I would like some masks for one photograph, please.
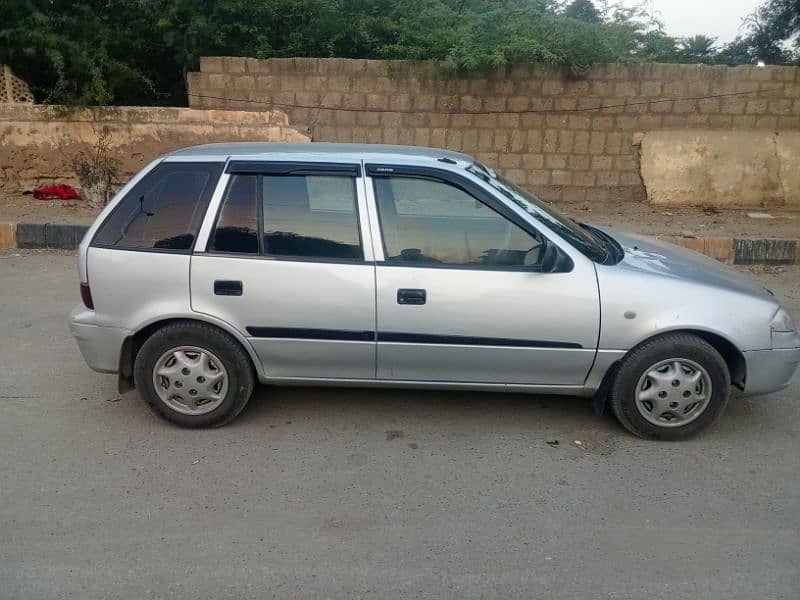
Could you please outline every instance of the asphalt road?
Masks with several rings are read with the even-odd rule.
[[[135,393],[117,396],[115,378],[90,372],[67,331],[66,314],[79,297],[72,254],[0,255],[0,599],[237,598],[606,598],[735,599],[800,598],[800,381],[781,393],[753,399],[734,399],[721,421],[702,437],[677,444],[644,442],[629,435],[609,417],[595,417],[585,400],[482,393],[260,388],[244,414],[230,426],[217,430],[187,432],[152,417]],[[758,274],[800,318],[800,268]]]

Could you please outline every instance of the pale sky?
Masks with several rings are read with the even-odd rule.
[[[704,34],[713,37],[717,37],[719,45],[732,41],[738,33],[743,18],[763,2],[756,0],[647,0],[653,7],[658,16],[665,26],[666,32],[670,35],[678,37],[685,37],[697,34]],[[639,3],[634,0],[626,0],[624,4],[633,5]]]

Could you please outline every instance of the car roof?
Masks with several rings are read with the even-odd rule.
[[[474,159],[468,155],[443,149],[411,146],[371,144],[331,143],[317,142],[297,143],[256,142],[238,142],[234,143],[218,143],[201,145],[184,148],[170,153],[167,157],[194,158],[231,158],[246,157],[250,159],[290,159],[301,160],[306,158],[386,162],[406,159],[439,161],[444,158],[465,166],[473,163]]]

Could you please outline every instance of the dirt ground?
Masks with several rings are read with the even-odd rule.
[[[0,222],[52,223],[73,224],[87,224],[92,222],[99,211],[95,208],[90,207],[85,201],[37,200],[31,195],[0,193]]]
[[[655,206],[637,202],[621,203],[609,201],[601,202],[587,202],[576,203],[558,203],[557,208],[574,219],[596,225],[650,235],[669,235],[693,237],[727,237],[793,239],[800,238],[800,212],[796,211],[765,209],[718,209],[700,206],[684,207]],[[752,218],[747,213],[768,214],[773,218]]]
[[[677,207],[655,206],[642,203],[621,203],[609,201],[588,201],[577,203],[558,203],[557,208],[572,218],[592,224],[651,235],[682,235],[692,237],[740,237],[789,239],[800,238],[800,212],[787,210],[753,209],[722,210],[700,207]],[[0,192],[0,222],[44,222],[74,224],[87,224],[92,222],[98,211],[90,207],[83,201],[36,200],[31,195],[11,194]],[[773,218],[751,218],[748,213],[768,213]]]

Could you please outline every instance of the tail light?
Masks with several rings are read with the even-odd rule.
[[[89,309],[94,309],[94,306],[90,288],[88,283],[81,283],[80,288],[81,298],[85,306]]]

